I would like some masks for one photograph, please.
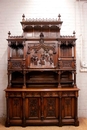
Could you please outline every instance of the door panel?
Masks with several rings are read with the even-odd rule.
[[[74,114],[75,112],[74,108],[76,107],[74,107],[75,103],[74,99],[75,101],[75,99],[71,97],[67,98],[69,97],[65,98],[63,98],[62,101],[62,119],[65,119],[74,118]]]
[[[8,105],[9,103],[9,115],[10,119],[17,119],[15,118],[19,119],[22,119],[22,99],[20,98],[9,98]]]
[[[30,98],[26,98],[26,103],[24,104],[26,104],[25,108],[26,106],[25,110],[26,110],[25,112],[26,114],[25,113],[26,119],[33,119],[35,118],[38,119],[40,118],[40,98],[37,98],[33,97],[35,98],[31,97]]]
[[[57,119],[58,119],[58,114],[59,116],[58,111],[58,98],[48,97],[49,98],[44,98],[44,118],[47,119],[54,119],[52,118]]]

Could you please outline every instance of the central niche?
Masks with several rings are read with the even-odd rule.
[[[55,43],[44,43],[42,38],[40,41],[40,43],[28,43],[28,47],[27,51],[28,57],[28,67],[31,68],[54,68],[55,64],[55,58],[54,58],[56,55],[55,56],[56,52],[55,47]],[[48,44],[50,45],[47,45]]]
[[[54,68],[53,54],[53,51],[51,50],[48,51],[43,49],[42,47],[41,49],[36,52],[35,53],[34,48],[31,52],[30,57],[30,68],[34,68],[35,67],[39,68],[46,67],[50,67]]]

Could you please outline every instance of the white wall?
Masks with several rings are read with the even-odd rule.
[[[5,94],[4,90],[7,86],[7,43],[6,39],[8,36],[7,34],[10,30],[12,35],[21,35],[22,33],[22,28],[20,22],[22,19],[22,14],[24,13],[27,19],[28,18],[57,18],[57,17],[59,13],[61,14],[61,18],[63,22],[61,31],[61,35],[72,35],[72,34],[74,30],[76,31],[77,43],[76,50],[77,48],[77,85],[80,89],[79,98],[79,100],[78,105],[79,103],[78,111],[79,117],[87,117],[87,93],[86,95],[87,89],[87,73],[85,72],[81,72],[80,69],[81,69],[80,64],[81,57],[84,57],[84,55],[81,50],[83,49],[87,57],[87,53],[85,48],[84,50],[84,46],[86,45],[82,39],[84,35],[83,34],[84,31],[83,30],[84,22],[82,14],[84,14],[84,12],[86,17],[86,13],[85,11],[87,6],[86,6],[84,10],[83,5],[83,4],[85,1],[80,2],[80,0],[0,0],[0,117],[2,117],[6,115],[5,108],[6,110],[5,99]],[[85,42],[87,39],[86,34],[84,38]],[[85,24],[86,25],[87,21]]]

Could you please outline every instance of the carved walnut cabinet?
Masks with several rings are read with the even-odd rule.
[[[61,27],[63,22],[62,22],[60,18],[61,17],[59,14],[58,19],[25,19],[25,15],[21,16],[23,17],[21,24],[22,26],[23,32],[22,36],[11,36],[11,34],[9,31],[7,40],[8,42],[8,85],[6,89],[5,88],[6,98],[7,113],[6,122],[6,126],[17,125],[25,126],[30,125],[56,125],[60,126],[65,125],[73,125],[77,126],[79,125],[78,116],[78,92],[79,90],[76,85],[76,42],[75,33],[74,31],[72,36],[61,36],[60,33]]]

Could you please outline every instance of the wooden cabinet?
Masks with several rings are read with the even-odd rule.
[[[6,122],[6,126],[17,125],[25,126],[30,125],[56,125],[60,126],[65,125],[73,125],[77,126],[79,125],[78,116],[78,92],[79,90],[76,84],[76,43],[75,32],[73,32],[73,36],[61,36],[60,33],[62,22],[60,18],[60,14],[58,17],[58,20],[49,20],[45,19],[41,20],[37,19],[35,20],[25,20],[25,16],[23,14],[23,18],[21,23],[23,31],[23,35],[21,36],[11,36],[11,34],[9,31],[7,40],[8,42],[8,85],[6,89],[5,88],[6,98],[7,113]]]
[[[77,88],[73,89],[69,88],[71,89],[37,89],[39,90],[33,89],[12,89],[8,88],[10,89],[6,89],[7,107],[7,113],[6,126],[15,125],[20,125],[24,126],[31,125],[58,125],[60,126],[68,124],[66,125],[69,125],[70,124],[78,126],[79,124],[77,116],[77,104],[78,90]]]

